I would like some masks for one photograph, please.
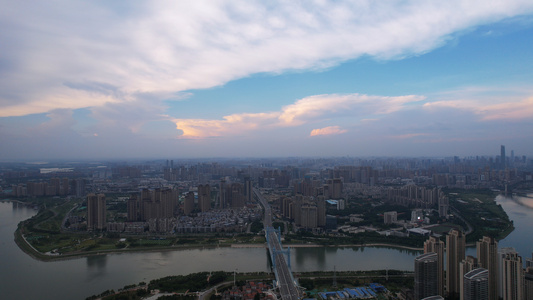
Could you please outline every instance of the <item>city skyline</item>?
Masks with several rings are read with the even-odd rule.
[[[533,154],[533,109],[532,66],[533,2],[517,0],[486,3],[481,1],[434,3],[410,1],[380,3],[316,1],[312,3],[210,2],[199,1],[171,3],[156,1],[145,3],[124,3],[59,1],[51,4],[6,3],[0,17],[3,27],[0,37],[3,49],[0,60],[0,138],[3,142],[0,160],[19,160],[157,158],[336,156],[444,156],[497,155],[501,144],[518,156]]]

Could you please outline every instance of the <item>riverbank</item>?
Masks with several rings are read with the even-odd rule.
[[[156,247],[138,247],[134,248],[112,249],[104,250],[86,251],[78,253],[62,254],[48,254],[40,252],[32,246],[23,236],[19,229],[17,229],[14,234],[15,238],[15,242],[22,251],[34,259],[45,262],[75,259],[85,257],[96,256],[110,254],[135,253],[143,253],[158,252],[175,251],[201,249],[205,249],[228,248],[232,247],[232,244],[220,245],[207,244],[203,245],[188,245]],[[266,247],[263,245],[259,245],[259,247]]]
[[[145,247],[116,249],[87,251],[78,253],[66,254],[48,254],[37,251],[23,236],[19,227],[14,234],[16,243],[21,250],[34,259],[45,262],[50,261],[68,260],[86,257],[110,254],[135,253],[142,253],[174,251],[202,249],[231,248],[267,248],[267,244],[227,244],[217,245],[211,244],[170,246],[158,247]],[[371,247],[380,248],[378,247],[400,249],[414,251],[423,251],[423,248],[419,248],[385,243],[366,243],[364,244],[326,245],[314,244],[287,244],[283,247],[298,248],[360,248]]]
[[[284,247],[289,248],[287,247],[294,248],[329,248],[327,247],[341,248],[348,247],[346,248],[377,247],[395,248],[416,251],[423,251],[423,248],[412,247],[400,245],[383,243],[366,243],[364,244],[356,244],[334,245],[310,244],[283,244]],[[266,243],[265,245],[251,244],[232,244],[231,247],[234,248],[267,248]]]

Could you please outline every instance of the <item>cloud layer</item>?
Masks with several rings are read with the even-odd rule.
[[[0,12],[0,140],[4,141],[0,157],[57,156],[107,156],[181,155],[200,156],[253,154],[314,155],[322,153],[345,155],[350,153],[379,154],[394,151],[400,153],[455,151],[457,143],[464,143],[463,149],[475,149],[512,138],[525,149],[530,149],[533,136],[533,89],[522,82],[531,82],[527,39],[498,39],[498,35],[515,37],[531,33],[531,25],[521,33],[498,32],[502,27],[512,31],[516,20],[533,16],[533,4],[530,0],[494,1],[325,1],[168,1],[130,2],[58,0],[44,3],[5,2]],[[265,78],[284,82],[283,86],[265,85],[279,90],[261,98],[262,104],[254,96],[262,92],[243,86],[251,82],[260,86]],[[465,63],[464,53],[486,56],[487,68],[481,70]],[[489,24],[490,38],[474,29]],[[209,100],[202,103],[202,89],[210,89]],[[480,44],[507,47],[485,50]],[[429,53],[446,44],[451,46]],[[521,54],[513,61],[512,53]]]
[[[156,1],[122,4],[105,1],[56,1],[52,3],[35,3],[30,6],[16,1],[7,2],[0,13],[2,50],[0,58],[0,117],[25,115],[46,112],[56,109],[74,109],[88,107],[100,107],[111,103],[128,105],[174,98],[177,92],[212,87],[257,73],[277,73],[289,70],[318,69],[332,66],[346,60],[368,55],[382,59],[398,58],[424,53],[442,45],[454,35],[471,27],[533,12],[533,2],[525,0],[505,1],[456,1],[443,2],[425,1],[389,1],[385,2],[363,1],[266,2],[260,1]]]
[[[343,118],[349,118],[373,115],[389,114],[404,109],[406,104],[422,101],[424,97],[413,95],[394,97],[374,96],[355,94],[349,94],[343,95],[333,94],[331,95],[317,95],[304,98],[282,108],[281,111],[260,113],[245,113],[226,116],[221,120],[195,119],[175,119],[176,127],[183,132],[181,138],[200,138],[237,135],[252,131],[284,127],[300,126],[306,124],[319,122],[333,118],[339,121]],[[328,129],[316,129],[315,135],[332,133],[333,126]]]

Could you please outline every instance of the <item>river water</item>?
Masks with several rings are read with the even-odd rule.
[[[236,269],[240,272],[269,271],[266,248],[221,248],[139,253],[110,254],[50,262],[42,262],[34,259],[22,252],[13,241],[13,234],[18,223],[34,215],[37,211],[11,202],[0,202],[0,299],[82,299],[109,289],[118,289],[127,285],[171,275],[182,275],[203,271],[232,271]],[[389,248],[379,248],[373,247],[355,248],[349,247],[327,248],[291,248],[291,257],[292,269],[297,272],[336,269],[340,271],[388,269],[413,270],[413,260],[420,252]],[[501,204],[514,222],[516,229],[505,239],[500,242],[500,247],[515,247],[523,257],[530,257],[533,250],[533,242],[527,231],[533,227],[533,197],[516,197],[512,199],[499,196],[495,199]]]

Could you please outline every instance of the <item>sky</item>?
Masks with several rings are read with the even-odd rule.
[[[325,156],[446,156],[499,155],[500,144],[520,155],[533,155],[533,0],[367,1],[157,1],[0,1],[0,160],[253,157]]]

